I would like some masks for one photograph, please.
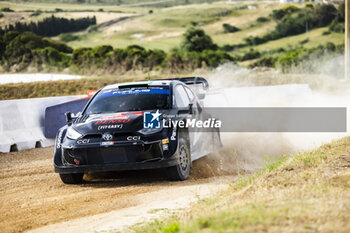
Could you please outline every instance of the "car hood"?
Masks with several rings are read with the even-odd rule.
[[[79,132],[84,135],[91,134],[102,134],[106,132],[134,132],[143,128],[143,114],[142,110],[137,112],[125,112],[102,114],[84,115],[78,118],[74,121],[73,128]]]

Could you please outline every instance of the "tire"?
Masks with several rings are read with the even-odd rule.
[[[71,174],[59,174],[61,179],[63,183],[68,184],[81,184],[83,181],[83,177],[84,173],[73,173]]]
[[[184,138],[180,138],[179,141],[177,152],[176,152],[178,160],[178,164],[176,166],[170,167],[166,169],[167,174],[170,180],[177,181],[182,181],[187,179],[189,175],[191,167],[191,157],[189,148],[187,144],[187,142]]]

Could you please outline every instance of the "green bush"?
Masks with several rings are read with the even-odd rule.
[[[345,25],[344,23],[340,23],[334,20],[329,26],[329,31],[331,31],[339,33],[344,33],[345,31]]]
[[[250,68],[259,67],[275,67],[275,65],[277,61],[278,58],[273,56],[265,56],[258,59],[258,60],[253,63],[254,64],[249,65]]]
[[[294,51],[288,52],[279,57],[277,61],[277,67],[278,67],[284,72],[285,72],[292,67],[297,65],[299,62],[299,55],[301,54],[302,50],[298,50]]]
[[[0,12],[0,18],[3,18],[4,16],[4,14]]]
[[[65,53],[63,53],[54,48],[50,47],[46,47],[42,49],[37,49],[33,50],[33,58],[34,65],[38,66],[45,65],[57,68],[65,68],[69,66],[70,60],[70,56],[69,56]]]
[[[318,16],[317,19],[317,24],[319,27],[323,27],[329,25],[335,18],[338,13],[338,11],[333,4],[322,4],[317,6],[316,5],[315,12],[316,16]]]
[[[221,64],[229,61],[233,62],[236,60],[227,53],[223,51],[217,50],[204,50],[200,52],[190,51],[174,51],[168,54],[166,62],[166,67],[172,72],[178,72],[192,70],[205,66],[210,67],[216,67]]]
[[[261,56],[260,52],[252,49],[251,48],[248,52],[244,53],[245,54],[238,59],[241,61],[242,61],[254,59],[259,58]]]
[[[62,65],[67,64],[66,58],[57,58],[57,53],[61,54],[60,55],[72,52],[72,48],[68,47],[67,45],[56,42],[39,36],[33,33],[29,32],[25,32],[21,34],[15,31],[11,31],[2,36],[1,51],[1,62],[4,68],[8,69],[15,65],[18,66],[17,70],[20,71],[31,65],[38,54],[42,55],[42,53],[45,53],[45,56],[54,56],[53,60],[47,58],[45,59],[40,59],[44,56],[39,56],[42,57],[38,60],[43,60],[43,62],[50,62],[50,64],[54,64],[51,62],[54,60],[61,62]],[[38,61],[37,64],[41,64]]]
[[[345,24],[344,26],[345,18],[345,4],[344,2],[339,5],[338,10],[336,16],[333,20],[331,24],[329,26],[329,30],[335,32],[340,33],[344,33],[345,31]]]
[[[260,23],[267,22],[270,20],[266,17],[258,17],[256,21]]]
[[[200,52],[204,50],[215,50],[217,49],[217,45],[213,43],[211,37],[205,34],[204,30],[201,29],[196,27],[189,27],[183,36],[183,40],[181,46],[185,51],[195,51]]]
[[[13,12],[15,11],[10,8],[6,7],[5,8],[1,8],[0,11],[5,12]]]
[[[64,42],[69,42],[77,40],[81,39],[80,38],[79,36],[68,33],[63,33],[59,35],[59,39]]]
[[[224,33],[233,33],[239,31],[240,31],[240,29],[236,27],[229,24],[226,24],[226,23],[222,25],[224,30]]]
[[[291,15],[289,14],[296,12],[300,10],[299,8],[293,5],[289,5],[287,6],[286,6],[280,9],[273,10],[271,16],[272,18],[276,20],[280,20],[287,15]]]
[[[28,16],[33,17],[38,16],[43,12],[41,10],[37,10],[35,11],[31,14]]]

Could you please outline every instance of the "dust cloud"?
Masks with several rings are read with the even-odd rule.
[[[229,63],[221,65],[216,69],[205,75],[210,84],[210,90],[203,103],[205,107],[350,107],[350,91],[349,84],[341,80],[339,69],[343,69],[342,60],[338,57],[330,60],[318,73],[294,74],[283,74],[271,69],[255,70],[244,68]],[[221,133],[223,148],[219,151],[210,155],[198,163],[199,173],[205,176],[254,171],[265,166],[265,164],[278,158],[292,156],[297,153],[315,148],[323,144],[350,135],[347,133]],[[349,127],[349,118],[347,123]]]

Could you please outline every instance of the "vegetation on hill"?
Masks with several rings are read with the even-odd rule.
[[[85,29],[92,25],[96,25],[96,17],[89,17],[74,19],[68,19],[60,17],[59,18],[52,15],[51,17],[45,18],[41,21],[37,22],[24,23],[18,22],[8,25],[3,28],[0,27],[0,34],[4,36],[5,32],[14,31],[21,33],[29,31],[41,36],[45,36],[49,37],[56,36],[62,33],[73,32],[80,31]]]
[[[190,210],[161,219],[157,219],[150,223],[134,227],[134,232],[166,232],[170,233],[191,232],[266,232],[270,231],[277,232],[349,232],[349,226],[348,221],[350,213],[347,209],[350,196],[349,168],[350,164],[350,137],[344,138],[311,151],[297,154],[293,156],[283,155],[275,162],[267,164],[266,168],[250,176],[243,176],[233,183],[229,183],[227,189],[218,196],[202,200],[192,206]]]
[[[168,9],[152,10],[152,14],[146,9],[148,13],[133,18],[129,23],[135,25],[135,29],[126,35],[119,33],[129,27],[122,27],[114,32],[108,27],[91,27],[83,33],[61,33],[58,37],[62,42],[75,46],[71,47],[51,40],[42,38],[24,31],[34,31],[42,35],[52,35],[69,30],[79,30],[88,26],[89,22],[96,23],[96,18],[85,18],[69,19],[53,16],[49,17],[41,16],[36,23],[26,20],[22,20],[13,25],[8,25],[6,31],[11,28],[12,33],[4,33],[0,37],[1,66],[3,70],[13,72],[22,72],[29,68],[33,71],[60,71],[64,70],[82,74],[122,74],[129,71],[142,71],[157,70],[175,72],[191,71],[197,68],[215,67],[227,61],[236,62],[250,67],[265,66],[279,69],[284,72],[293,71],[295,67],[305,66],[310,59],[331,58],[338,55],[343,47],[342,35],[344,28],[344,4],[337,7],[326,4],[317,5],[308,3],[301,8],[301,4],[289,5],[279,8],[258,4],[246,5],[219,3],[212,4],[194,5]],[[110,30],[114,38],[106,40],[102,33],[103,30]],[[45,14],[46,11],[36,10],[30,14]],[[163,42],[172,49],[161,50]],[[89,46],[91,41],[98,41],[98,46]],[[4,13],[7,19],[10,13],[16,15],[18,11],[10,12]],[[311,69],[301,71],[314,71],[318,68],[313,64]],[[54,10],[60,15],[61,7]],[[71,23],[71,27],[65,26],[64,22]],[[39,46],[36,41],[46,41]],[[139,39],[130,39],[137,35]],[[103,13],[104,9],[100,8],[99,12]],[[246,23],[242,23],[243,16]]]
[[[204,33],[204,31],[198,28],[189,28],[187,32],[184,36],[182,50],[173,52],[168,54],[161,50],[155,49],[146,49],[140,46],[136,45],[129,46],[123,49],[115,48],[114,50],[112,46],[100,46],[93,48],[78,48],[74,50],[62,43],[55,42],[51,40],[43,38],[31,32],[20,33],[15,31],[11,31],[0,37],[1,64],[6,71],[22,71],[30,67],[34,67],[39,70],[70,68],[73,72],[85,74],[101,73],[106,74],[121,74],[131,70],[139,70],[168,69],[172,72],[176,71],[191,70],[204,66],[209,67],[215,67],[222,63],[234,60],[231,56],[225,52],[216,50],[217,46],[212,42],[211,38]],[[71,57],[68,53],[72,53]]]
[[[323,4],[314,6],[309,4],[302,8],[298,8],[294,6],[288,6],[284,8],[279,9],[272,12],[271,17],[277,21],[277,24],[274,30],[262,36],[252,36],[245,38],[247,45],[258,45],[264,43],[268,41],[299,34],[304,33],[315,28],[323,27],[327,26],[333,22],[335,24],[342,19],[339,16],[337,21],[334,21],[337,15],[344,15],[344,7],[340,6],[338,10],[336,9],[334,5],[328,4]]]

